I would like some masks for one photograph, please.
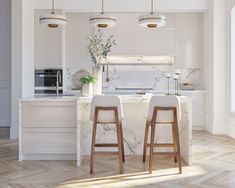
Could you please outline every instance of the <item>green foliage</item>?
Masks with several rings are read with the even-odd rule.
[[[115,40],[113,39],[113,35],[112,35],[106,40],[103,39],[103,35],[101,31],[99,29],[98,32],[93,35],[92,36],[88,38],[88,50],[91,57],[92,61],[95,65],[102,61],[102,60],[107,58],[107,56],[111,51],[111,49],[113,45],[117,45]]]
[[[83,84],[95,83],[96,82],[96,78],[91,76],[85,76],[80,78],[80,82]]]

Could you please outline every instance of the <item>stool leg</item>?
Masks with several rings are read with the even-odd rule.
[[[179,138],[178,123],[177,112],[175,108],[174,113],[174,128],[176,137],[177,153],[178,162],[179,170],[180,175],[182,172],[181,155],[180,150],[180,142]]]
[[[143,151],[143,162],[146,162],[146,157],[147,145],[148,139],[149,127],[149,123],[150,122],[146,121],[145,132],[144,142]]]
[[[150,152],[149,167],[149,172],[151,175],[152,171],[152,164],[154,152],[154,144],[155,130],[155,122],[151,124],[151,135],[150,148]]]
[[[92,137],[91,149],[90,164],[90,174],[94,173],[93,172],[94,162],[95,148],[96,131],[97,124],[95,120],[93,124]]]
[[[172,124],[171,127],[172,125],[172,131],[173,143],[174,147],[173,145],[174,153],[174,161],[176,164],[177,160],[177,150],[176,137],[177,137],[175,132],[174,127],[176,125]]]
[[[117,133],[118,147],[119,161],[120,174],[124,173],[123,172],[123,164],[122,151],[121,136],[120,126],[119,123],[116,123]]]
[[[121,137],[122,151],[122,158],[123,162],[125,162],[125,158],[124,147],[124,142],[123,131],[122,122],[120,122],[120,127]]]

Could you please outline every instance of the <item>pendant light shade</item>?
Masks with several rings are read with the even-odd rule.
[[[95,27],[99,28],[103,28],[114,27],[116,24],[116,19],[114,17],[106,15],[107,14],[101,14],[90,18],[90,20],[89,20],[91,25],[93,25]]]
[[[44,24],[48,26],[49,27],[54,28],[61,27],[67,25],[67,20],[65,16],[63,15],[61,15],[55,14],[54,4],[54,0],[52,0],[52,10],[51,14],[49,14],[41,15],[39,19],[40,24]]]
[[[151,12],[149,14],[143,15],[139,17],[139,24],[141,27],[152,28],[162,27],[166,25],[166,17],[162,15],[155,14],[153,8],[154,10],[153,0],[151,0]]]
[[[162,27],[166,25],[166,17],[162,15],[152,14],[148,14],[146,15],[140,16],[139,21],[139,25],[143,27],[151,28]]]
[[[104,0],[102,0],[102,12],[98,15],[92,16],[89,20],[91,25],[95,26],[93,27],[102,28],[107,28],[116,26],[116,18],[113,16],[108,15],[104,13]]]

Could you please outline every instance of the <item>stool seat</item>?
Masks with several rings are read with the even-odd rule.
[[[94,158],[95,154],[102,155],[107,154],[114,155],[118,155],[119,157],[119,165],[120,173],[123,173],[123,162],[125,162],[124,152],[123,133],[122,125],[123,113],[121,101],[119,97],[115,96],[109,96],[102,95],[98,96],[94,96],[92,100],[91,107],[91,115],[90,117],[93,122],[92,139],[91,149],[90,166],[90,171],[91,175],[93,172],[94,162]],[[117,143],[95,143],[97,125],[101,123],[104,127],[107,124],[114,124],[116,125],[117,133]],[[95,147],[118,147],[118,152],[109,152],[95,151]]]
[[[117,107],[118,113],[118,120],[121,121],[123,120],[123,110],[121,101],[120,97],[116,96],[106,95],[96,95],[98,96],[94,96],[92,100],[91,107],[90,119],[93,121],[94,121],[95,115],[95,108],[98,107],[99,107],[100,110],[99,115],[97,118],[97,122],[102,123],[106,123],[110,122],[114,123],[116,122],[115,115],[113,112],[112,106],[113,107]]]
[[[144,142],[143,155],[143,162],[147,161],[146,160],[146,157],[147,147],[150,147],[149,168],[149,173],[152,173],[152,166],[153,156],[154,154],[173,155],[175,160],[173,161],[178,162],[179,172],[180,173],[182,173],[182,169],[180,151],[180,146],[179,135],[178,126],[181,115],[180,108],[180,103],[178,97],[174,96],[153,96],[150,101],[150,102],[147,119],[146,121],[145,134]],[[172,129],[173,143],[154,143],[155,135],[155,131],[156,125],[166,126],[168,125],[172,126]],[[172,147],[174,150],[174,152],[154,152],[154,147]],[[148,142],[149,128],[151,128],[151,134],[150,145]]]

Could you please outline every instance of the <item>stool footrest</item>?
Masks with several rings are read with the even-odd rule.
[[[97,155],[117,155],[120,153],[116,152],[110,152],[106,151],[108,152],[102,151],[95,151],[94,153]]]
[[[155,152],[152,154],[157,155],[174,155],[178,153],[176,152],[177,153],[171,152]]]
[[[174,147],[174,144],[172,143],[156,143],[155,142],[154,147]],[[147,144],[147,147],[150,147],[150,144]]]
[[[100,144],[95,144],[95,147],[118,147],[118,144],[114,143],[98,143]]]

